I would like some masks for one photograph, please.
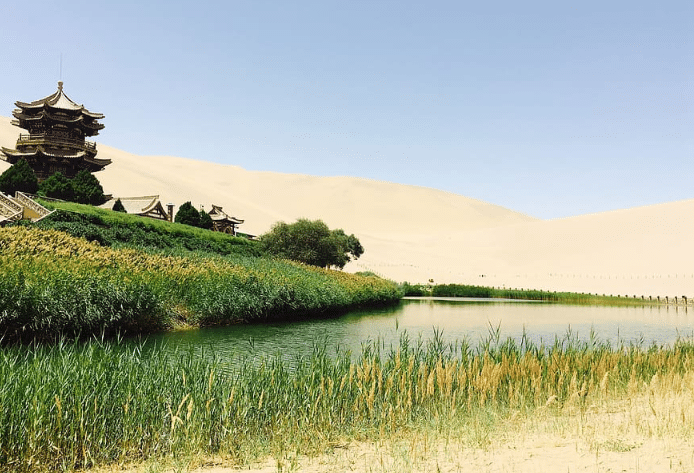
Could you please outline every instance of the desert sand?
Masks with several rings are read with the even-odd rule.
[[[236,166],[167,156],[139,156],[98,143],[99,157],[111,159],[113,163],[97,174],[106,192],[118,196],[159,195],[164,205],[170,202],[178,206],[186,201],[210,209],[212,204],[221,205],[227,213],[246,220],[239,230],[256,235],[264,233],[277,221],[291,222],[299,218],[323,219],[331,228],[341,228],[359,238],[366,250],[362,258],[348,265],[346,271],[371,271],[396,281],[477,284],[490,286],[637,296],[694,296],[694,254],[688,247],[694,228],[694,199],[549,221],[545,221],[471,198],[428,188],[343,176],[325,177],[246,170]],[[0,146],[14,147],[20,129],[11,125],[9,118],[0,117]],[[0,173],[10,165],[0,160]]]

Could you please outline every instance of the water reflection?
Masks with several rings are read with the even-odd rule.
[[[658,306],[630,307],[578,306],[536,302],[496,301],[472,299],[454,300],[408,299],[393,307],[353,312],[334,318],[283,323],[255,324],[220,327],[169,333],[150,338],[149,344],[164,341],[169,349],[196,349],[233,363],[242,358],[258,359],[270,355],[278,355],[291,363],[299,357],[310,355],[315,346],[326,347],[329,353],[339,349],[360,353],[363,342],[379,340],[383,347],[397,344],[402,333],[406,331],[411,339],[432,339],[435,329],[449,342],[465,340],[473,347],[497,330],[502,339],[510,337],[520,340],[524,330],[529,340],[550,344],[558,337],[563,338],[568,330],[581,340],[588,340],[592,329],[598,338],[616,345],[621,343],[670,344],[680,336],[691,337],[694,332],[694,319],[685,308]]]

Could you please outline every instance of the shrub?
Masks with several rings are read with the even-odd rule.
[[[34,194],[38,191],[38,181],[34,172],[25,159],[20,160],[0,175],[0,191],[9,195],[14,195],[17,191]]]
[[[102,332],[139,332],[171,326],[174,320],[194,325],[226,324],[332,313],[361,305],[378,305],[397,301],[399,297],[396,285],[388,281],[268,259],[179,252],[147,252],[142,250],[109,248],[53,230],[45,230],[31,226],[0,227],[0,342],[62,336],[88,336]],[[90,239],[106,238],[101,234],[89,234],[93,227],[82,227],[76,222],[65,222],[67,226],[74,226]]]
[[[60,203],[44,203],[50,207],[59,207],[56,211],[36,224],[40,228],[61,230],[73,236],[84,238],[90,241],[96,241],[105,246],[124,247],[172,252],[189,251],[210,253],[220,255],[227,255],[231,254],[257,257],[260,253],[257,242],[217,232],[207,232],[196,228],[134,215],[118,213],[103,209],[78,204]]]
[[[124,213],[128,213],[127,212],[120,199],[117,199],[112,208],[113,211]]]
[[[401,291],[403,296],[418,297],[430,296],[432,293],[432,288],[421,284],[410,284],[409,282],[405,282],[400,285]]]

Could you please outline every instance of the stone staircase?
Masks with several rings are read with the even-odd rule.
[[[39,204],[22,192],[17,192],[14,198],[6,195],[0,192],[0,225],[7,223],[24,219],[29,219],[34,222],[38,221],[48,215],[52,212]]]

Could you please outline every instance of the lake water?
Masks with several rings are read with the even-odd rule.
[[[531,340],[551,344],[557,337],[564,338],[569,330],[575,338],[589,340],[592,329],[599,340],[609,341],[613,345],[635,343],[664,345],[673,343],[678,337],[691,338],[694,333],[694,308],[659,306],[630,307],[582,306],[548,303],[469,299],[449,299],[416,298],[403,300],[393,307],[351,312],[334,318],[284,323],[238,325],[167,333],[150,337],[149,343],[165,341],[167,347],[200,350],[222,359],[231,360],[247,357],[254,359],[277,354],[289,361],[311,353],[315,346],[324,347],[330,352],[339,347],[359,354],[365,341],[376,341],[384,347],[397,344],[403,332],[407,332],[410,339],[431,339],[437,331],[448,342],[464,340],[473,346],[490,337],[490,333],[498,331],[502,339],[510,337],[520,340],[524,331]]]

